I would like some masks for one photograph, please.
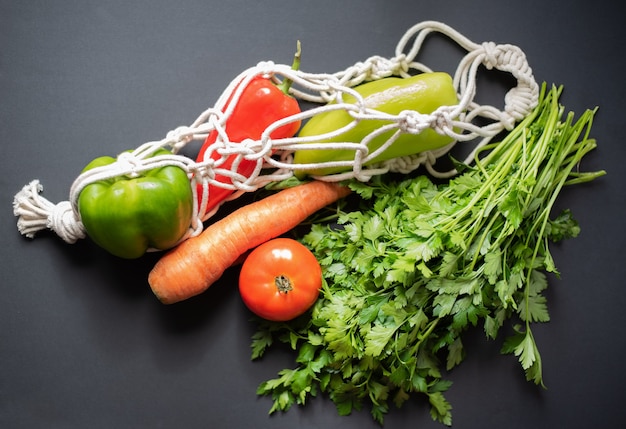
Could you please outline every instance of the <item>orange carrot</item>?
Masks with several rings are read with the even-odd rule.
[[[261,200],[244,206],[209,226],[200,234],[187,240],[165,254],[157,263],[149,274],[148,280],[153,292],[162,303],[171,304],[191,297],[201,293],[210,287],[245,252],[292,229],[318,210],[350,193],[349,188],[337,184],[319,181],[314,181],[282,190]]]

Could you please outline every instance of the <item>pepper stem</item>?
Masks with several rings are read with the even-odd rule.
[[[280,293],[287,293],[293,289],[292,283],[290,279],[286,276],[281,274],[281,275],[275,277],[275,285]]]
[[[297,47],[292,64],[291,69],[294,70],[299,70],[301,59],[301,44],[299,40],[297,42]],[[282,83],[276,86],[286,95],[289,95],[289,91],[293,83],[293,79],[285,78]]]

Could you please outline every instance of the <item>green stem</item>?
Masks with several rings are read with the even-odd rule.
[[[606,175],[606,170],[600,170],[595,172],[573,173],[568,176],[572,178],[568,180],[563,184],[568,185],[572,185],[584,183],[589,182],[599,177]]]
[[[516,140],[511,144],[507,144],[509,150],[504,153],[505,159],[500,161],[496,164],[497,168],[490,173],[483,169],[482,161],[476,159],[477,165],[485,175],[485,181],[480,187],[471,200],[458,212],[441,220],[437,227],[446,232],[448,232],[458,227],[462,221],[479,203],[481,199],[485,198],[485,195],[489,195],[488,200],[494,195],[499,183],[500,183],[506,178],[515,162],[521,146],[520,141]],[[483,211],[476,217],[468,219],[465,234],[469,231],[475,231],[480,228],[477,225],[478,217],[483,218]]]
[[[488,235],[492,230],[494,223],[500,218],[497,216],[492,216],[490,221],[484,229],[484,233],[480,236],[480,241],[476,247],[476,250],[472,261],[468,268],[471,271],[473,271],[476,264],[480,258],[481,253],[480,251]],[[471,244],[471,239],[470,242]]]
[[[297,47],[292,64],[291,69],[294,70],[299,70],[300,66],[301,58],[301,44],[299,40],[297,42]],[[285,78],[282,83],[278,84],[277,87],[281,89],[281,90],[285,95],[289,95],[290,89],[293,83],[293,79]]]

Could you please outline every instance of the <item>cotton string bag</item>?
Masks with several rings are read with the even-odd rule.
[[[313,178],[326,181],[355,179],[366,182],[374,176],[390,172],[409,173],[422,166],[433,176],[443,178],[455,175],[455,170],[441,172],[434,168],[437,159],[446,154],[457,144],[463,142],[474,145],[464,162],[471,163],[475,152],[504,130],[510,130],[537,106],[539,89],[523,51],[515,45],[485,42],[478,45],[447,25],[436,21],[425,21],[412,26],[399,40],[393,57],[373,56],[333,74],[315,73],[292,69],[290,65],[262,62],[244,71],[230,83],[214,105],[202,112],[191,125],[177,127],[160,140],[143,143],[132,151],[120,154],[114,163],[79,174],[71,186],[68,200],[55,204],[40,195],[44,189],[37,178],[24,186],[14,197],[13,206],[19,232],[32,239],[39,230],[50,229],[69,244],[86,237],[78,209],[78,197],[83,189],[91,183],[116,177],[138,175],[148,170],[165,166],[177,166],[185,170],[190,178],[194,196],[194,214],[189,229],[180,241],[199,234],[203,229],[203,224],[219,210],[219,205],[204,215],[209,183],[235,191],[227,200],[232,200],[247,192],[252,192],[270,183],[286,180],[294,175],[293,152],[298,149],[332,150],[355,147],[355,142],[319,143],[305,141],[299,137],[273,139],[269,137],[273,130],[291,122],[304,121],[329,109],[345,109],[353,116],[351,127],[366,119],[384,119],[389,123],[356,144],[355,155],[347,172]],[[353,88],[362,83],[392,76],[405,77],[432,71],[428,66],[416,60],[428,35],[437,32],[466,51],[453,75],[453,83],[458,95],[458,104],[450,106],[442,106],[429,114],[405,110],[397,115],[391,115],[368,108],[363,103],[363,99]],[[318,106],[275,122],[266,129],[261,139],[230,142],[225,125],[244,88],[257,76],[267,77],[278,83],[286,78],[294,81],[289,92],[299,100],[314,103]],[[366,142],[376,134],[390,130],[395,131],[381,149],[388,147],[402,133],[417,134],[429,128],[452,138],[454,142],[440,149],[387,161],[374,165],[365,165],[372,158]],[[503,109],[476,103],[477,77],[481,67],[509,73],[517,84],[505,93]],[[218,136],[211,149],[222,155],[221,159],[198,162],[180,153],[182,149],[195,142],[204,141],[212,130],[217,130]],[[233,162],[231,170],[221,167],[224,160],[232,156],[256,162],[256,169],[249,178],[236,173],[237,162]],[[218,183],[215,175],[229,176],[233,184]],[[333,161],[305,166],[309,168],[333,167]],[[172,151],[171,155],[151,155],[161,147]],[[348,104],[342,100],[347,93],[357,100]],[[197,185],[201,185],[201,195],[197,195]],[[326,104],[335,101],[332,107]]]

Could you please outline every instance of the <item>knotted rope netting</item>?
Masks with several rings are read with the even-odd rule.
[[[88,184],[120,176],[133,176],[154,168],[173,165],[184,169],[190,177],[194,194],[194,215],[188,232],[180,241],[201,233],[204,222],[216,212],[219,206],[204,215],[209,184],[234,190],[230,200],[271,183],[289,179],[294,173],[293,154],[295,150],[315,149],[320,150],[353,149],[355,154],[347,172],[313,178],[328,181],[339,181],[352,178],[366,182],[373,176],[391,172],[408,173],[422,166],[434,177],[448,177],[456,171],[439,172],[434,166],[438,158],[448,153],[457,142],[473,142],[474,147],[465,162],[471,163],[474,153],[502,131],[511,129],[537,105],[539,89],[523,51],[518,46],[488,42],[477,44],[443,23],[428,21],[413,26],[401,38],[392,57],[373,56],[342,71],[330,74],[293,70],[290,65],[263,62],[244,71],[232,81],[212,107],[202,112],[191,125],[176,127],[161,140],[144,143],[132,151],[120,154],[114,163],[87,171],[79,175],[71,186],[68,200],[55,204],[40,195],[43,188],[38,180],[32,180],[14,198],[14,211],[19,232],[31,239],[39,230],[50,229],[70,244],[86,236],[78,209],[78,195]],[[392,76],[405,77],[432,71],[429,67],[415,60],[430,33],[440,33],[467,52],[461,59],[453,76],[453,83],[458,95],[458,104],[441,107],[429,114],[406,110],[397,115],[390,115],[364,106],[363,99],[353,88],[359,84]],[[300,100],[320,105],[275,122],[266,129],[261,139],[230,142],[225,125],[243,90],[251,80],[260,75],[279,82],[289,78],[293,83],[289,93]],[[304,121],[331,109],[345,109],[354,118],[350,126],[356,126],[361,120],[384,119],[388,124],[360,142],[318,143],[298,137],[271,139],[272,131],[291,122]],[[378,151],[388,148],[401,133],[417,134],[429,128],[453,138],[453,143],[439,149],[390,160],[374,165],[365,165],[374,157],[366,145],[371,138],[390,130],[396,131]],[[478,73],[481,67],[511,73],[517,84],[504,95],[504,108],[478,104],[475,99]],[[179,153],[192,142],[203,141],[213,129],[219,134],[211,149],[222,155],[218,160],[207,157],[201,163]],[[248,178],[237,173],[238,162],[245,159],[256,162],[256,169]],[[297,164],[298,169],[315,169],[336,166],[336,161],[314,164]],[[229,170],[221,166],[225,160],[234,156],[236,160]],[[170,149],[171,155],[152,155],[160,148]],[[216,180],[217,175],[229,177],[232,183],[223,183]],[[350,94],[357,102],[344,103],[344,96]],[[197,185],[201,185],[201,195],[197,195]]]

